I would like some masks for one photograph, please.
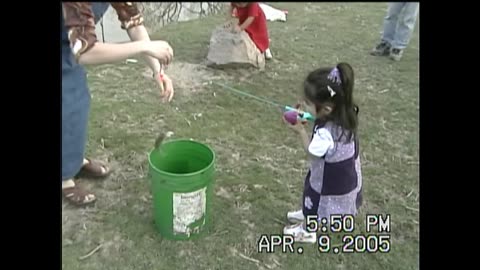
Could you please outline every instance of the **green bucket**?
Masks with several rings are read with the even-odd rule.
[[[154,217],[156,226],[160,234],[165,238],[175,240],[187,240],[201,235],[210,224],[210,209],[214,180],[215,153],[211,148],[201,143],[190,140],[172,140],[163,143],[158,149],[154,149],[149,155],[149,173],[152,185]]]

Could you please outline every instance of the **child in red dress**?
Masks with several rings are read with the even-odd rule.
[[[267,27],[267,22],[266,17],[263,11],[260,6],[257,2],[232,2],[230,8],[230,14],[234,13],[239,20],[239,24],[234,27],[234,32],[240,32],[245,30],[256,45],[260,52],[264,53],[266,59],[271,59],[272,57],[269,47],[269,39]]]

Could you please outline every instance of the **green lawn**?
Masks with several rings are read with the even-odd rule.
[[[84,209],[75,209],[64,203],[62,215],[62,270],[115,269],[222,269],[303,269],[419,269],[419,215],[419,184],[419,60],[418,29],[414,34],[410,45],[401,62],[393,62],[386,58],[371,57],[368,53],[378,40],[387,6],[382,3],[277,3],[275,7],[289,10],[288,23],[269,22],[271,49],[275,59],[267,63],[266,72],[250,70],[210,70],[201,65],[207,54],[210,35],[214,27],[224,21],[221,16],[170,25],[155,35],[170,42],[175,51],[175,63],[167,72],[175,79],[176,95],[171,105],[159,103],[158,91],[153,81],[144,77],[145,68],[141,63],[98,66],[89,69],[89,79],[92,97],[88,150],[89,155],[107,160],[113,164],[116,170],[112,177],[101,183],[81,182],[96,192],[99,201],[95,206]],[[355,98],[360,107],[360,127],[365,203],[357,220],[357,234],[365,232],[364,214],[391,214],[391,252],[387,254],[320,254],[315,246],[304,245],[304,254],[257,254],[256,243],[262,234],[280,234],[284,225],[286,211],[298,208],[308,163],[297,137],[281,123],[281,114],[273,108],[231,94],[207,82],[217,81],[281,103],[294,104],[298,98],[304,77],[314,68],[332,65],[340,61],[349,62],[354,68],[356,77]],[[190,138],[209,144],[217,154],[215,196],[212,204],[213,226],[205,237],[197,240],[177,242],[163,239],[154,229],[150,185],[146,176],[148,169],[147,155],[158,133],[174,131],[172,138]],[[85,260],[78,259],[100,244],[103,248]],[[242,258],[239,254],[255,259],[259,264]],[[339,244],[339,236],[333,236],[335,244]]]

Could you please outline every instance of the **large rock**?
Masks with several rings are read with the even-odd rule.
[[[239,33],[232,33],[230,29],[226,29],[222,26],[218,26],[213,32],[210,41],[209,51],[207,57],[207,65],[213,67],[219,67],[223,68],[228,67],[232,67],[236,68],[241,67],[254,67],[263,70],[265,67],[265,59],[264,54],[259,51],[256,46],[250,38],[247,33],[243,31]]]

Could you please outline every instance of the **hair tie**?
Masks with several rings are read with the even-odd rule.
[[[341,80],[340,73],[337,67],[336,67],[332,69],[332,70],[329,74],[327,78],[334,83],[340,84],[342,83]]]
[[[336,92],[328,85],[327,84],[327,88],[329,92],[331,97],[335,96],[336,94]]]

